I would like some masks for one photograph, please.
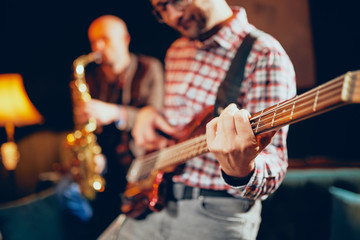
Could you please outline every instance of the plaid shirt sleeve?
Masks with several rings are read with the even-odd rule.
[[[267,39],[261,39],[257,40],[249,56],[245,71],[245,77],[241,91],[239,102],[242,108],[247,109],[251,114],[255,113],[293,97],[296,93],[295,76],[293,65],[285,52],[277,42],[269,36],[266,36]],[[249,181],[246,185],[236,187],[232,186],[229,192],[236,196],[240,196],[252,199],[260,198],[265,199],[279,187],[286,173],[288,164],[286,141],[288,130],[288,126],[280,129],[274,137],[272,143],[259,154],[255,160],[255,170]]]

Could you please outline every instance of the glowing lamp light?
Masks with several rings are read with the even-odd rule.
[[[2,163],[7,170],[15,170],[20,156],[14,141],[14,131],[15,127],[21,127],[41,123],[43,122],[43,118],[31,102],[26,92],[21,75],[14,73],[8,74],[0,74],[0,126],[5,128],[7,136],[7,142],[1,145],[1,151]]]

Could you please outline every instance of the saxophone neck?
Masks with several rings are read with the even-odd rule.
[[[94,62],[98,64],[101,63],[102,59],[102,56],[100,52],[91,52],[91,53],[79,56],[79,57],[74,60],[73,64],[74,66],[83,65],[85,68],[89,63]]]
[[[85,73],[85,67],[90,63],[95,62],[96,64],[100,64],[102,60],[102,56],[100,52],[91,52],[91,53],[84,55],[82,55],[77,58],[73,61],[74,74],[76,79],[83,78]]]

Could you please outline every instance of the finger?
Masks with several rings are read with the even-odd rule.
[[[157,149],[161,149],[166,147],[168,146],[168,142],[169,142],[167,138],[163,137],[159,137],[156,142],[157,144]]]
[[[151,151],[156,150],[159,148],[153,143],[147,143],[142,146],[140,147],[142,147],[147,151]]]
[[[161,137],[154,141],[150,142],[148,141],[144,141],[143,145],[141,147],[145,148],[145,150],[149,151],[161,149],[167,146],[168,144],[168,140],[165,138]]]
[[[234,114],[239,111],[239,110],[235,104],[230,104],[225,110],[222,115],[223,120],[222,121],[223,129],[225,136],[229,137],[230,138],[234,138],[237,133],[234,121]]]
[[[147,148],[144,138],[140,137],[134,137],[136,147],[137,146],[142,147],[147,149]],[[135,133],[134,135],[136,135]]]
[[[235,126],[237,134],[240,135],[249,134],[249,132],[252,132],[250,123],[249,118],[250,118],[250,114],[247,110],[243,109],[242,109],[238,111],[234,114],[234,116]]]
[[[154,129],[149,127],[150,128],[145,128],[141,130],[144,131],[143,138],[144,136],[144,141],[147,142],[154,142],[156,140],[157,136],[156,131],[155,133]]]
[[[131,133],[135,141],[135,144],[141,147],[144,147],[144,141],[145,143],[144,138],[142,133],[144,132],[136,125],[135,126],[132,131]]]
[[[155,127],[165,133],[169,135],[172,135],[176,133],[176,128],[175,128],[168,123],[160,114],[159,116],[155,118]]]
[[[211,121],[207,123],[206,128],[206,137],[208,145],[215,139],[216,135],[217,127],[217,123],[219,118],[217,117],[211,120]]]
[[[217,124],[217,130],[216,134],[218,137],[222,137],[226,134],[224,132],[224,128],[227,123],[224,124],[225,117],[226,118],[230,116],[232,119],[232,114],[235,110],[233,109],[237,107],[236,106],[235,104],[231,104],[225,108],[220,115]]]

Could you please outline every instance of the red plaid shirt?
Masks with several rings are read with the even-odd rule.
[[[247,34],[256,27],[248,23],[245,10],[241,8],[232,8],[236,16],[214,35],[202,42],[197,40],[193,41],[183,37],[175,41],[168,50],[165,60],[166,78],[165,116],[173,126],[183,127],[191,121],[195,115],[201,112],[210,105],[214,105],[219,84],[223,81],[238,48]],[[225,183],[220,173],[219,164],[211,153],[205,154],[187,161],[183,172],[172,179],[176,182],[182,182],[190,186],[218,190],[226,190],[236,196],[241,196],[253,199],[258,198],[264,199],[278,187],[284,178],[287,167],[287,155],[286,140],[288,127],[284,127],[278,131],[272,142],[255,160],[255,171],[247,185],[239,187],[232,187]],[[296,91],[295,76],[293,66],[287,54],[278,42],[269,35],[264,35],[255,42],[246,64],[243,83],[239,92],[238,105],[252,113],[258,112],[266,108],[293,97]]]

